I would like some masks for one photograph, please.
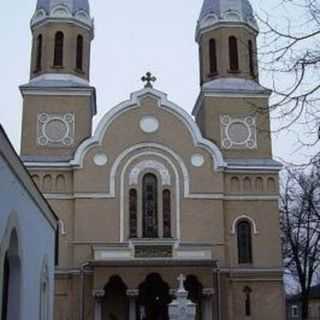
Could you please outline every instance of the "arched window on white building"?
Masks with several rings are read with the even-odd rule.
[[[40,282],[40,320],[48,320],[49,318],[49,276],[48,269],[46,261],[43,265]]]
[[[1,319],[10,320],[20,320],[21,286],[21,259],[19,253],[19,243],[17,234],[16,229],[13,229],[10,236],[9,246],[5,253],[3,260],[3,264],[2,268],[3,272],[1,279],[2,283],[2,300],[1,315]]]

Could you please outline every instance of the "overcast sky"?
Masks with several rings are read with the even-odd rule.
[[[95,119],[95,125],[103,114],[122,101],[128,99],[130,93],[142,88],[141,77],[146,71],[150,71],[159,79],[154,87],[167,93],[170,100],[176,103],[190,113],[199,93],[198,48],[194,40],[194,33],[197,20],[203,0],[170,0],[152,1],[148,0],[124,1],[91,0],[91,11],[95,21],[95,37],[92,48],[91,77],[91,84],[97,88],[98,114]],[[28,81],[29,73],[31,44],[30,19],[34,11],[36,0],[8,1],[1,4],[2,11],[0,23],[0,35],[1,39],[0,62],[1,77],[0,120],[15,147],[19,151],[20,145],[22,101],[18,86]],[[290,161],[300,161],[305,159],[305,154],[297,151],[296,139],[294,134],[284,133],[273,137],[274,156]],[[256,8],[272,11],[276,6],[278,0],[268,0],[268,5],[261,0],[251,0]],[[261,79],[263,84],[268,85],[268,77],[262,73]]]

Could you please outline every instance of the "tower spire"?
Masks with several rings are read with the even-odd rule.
[[[197,26],[196,37],[198,39],[202,32],[209,28],[215,27],[221,24],[242,24],[248,26],[254,30],[258,31],[257,23],[253,13],[253,8],[248,0],[235,0],[231,1],[225,0],[204,0],[200,14]]]

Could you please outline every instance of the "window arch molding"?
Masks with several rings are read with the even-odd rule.
[[[246,215],[241,215],[234,219],[234,220],[232,224],[232,228],[231,232],[234,236],[236,234],[237,230],[237,226],[240,222],[245,221],[249,222],[251,225],[253,232],[254,235],[258,235],[259,233],[256,223],[254,219]]]
[[[149,159],[147,160],[143,160],[136,164],[131,170],[129,174],[129,186],[133,186],[138,184],[141,177],[142,176],[149,170],[156,172],[158,176],[159,181],[161,181],[161,185],[164,186],[171,186],[172,184],[172,180],[170,172],[167,166],[165,165],[161,162],[157,160],[153,160]]]

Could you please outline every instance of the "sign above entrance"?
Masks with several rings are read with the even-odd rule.
[[[141,245],[139,246],[135,246],[135,258],[172,258],[173,256],[173,250],[172,246],[159,246]]]

